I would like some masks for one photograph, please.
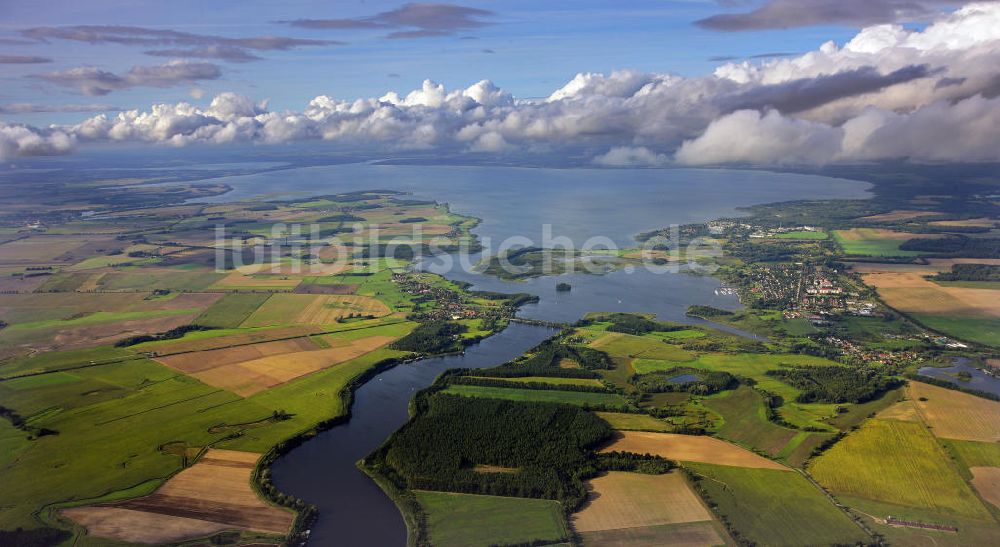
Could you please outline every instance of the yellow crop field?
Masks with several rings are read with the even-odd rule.
[[[660,475],[620,472],[610,472],[605,475],[588,481],[589,498],[581,510],[572,516],[571,524],[578,533],[615,529],[645,527],[658,525],[712,520],[712,516],[699,498],[689,486],[681,473],[677,472]]]
[[[642,454],[649,453],[673,460],[697,462],[740,467],[786,470],[791,471],[787,467],[738,446],[714,437],[637,431],[621,431],[617,439],[602,451],[621,451]]]
[[[988,442],[1000,442],[1000,402],[992,401],[964,393],[919,382],[910,382],[909,393],[917,410],[935,436],[942,438]]]

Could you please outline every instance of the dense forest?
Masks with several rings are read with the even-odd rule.
[[[422,353],[438,353],[461,349],[461,343],[458,339],[459,335],[466,330],[466,326],[447,321],[434,321],[421,324],[407,335],[389,345],[392,349]]]
[[[382,450],[385,460],[392,472],[388,476],[400,487],[563,500],[573,507],[586,494],[580,478],[597,470],[592,449],[613,436],[610,426],[594,414],[569,405],[458,397],[438,393],[426,397],[426,409],[391,437]],[[515,472],[477,472],[472,469],[477,464],[513,468]]]
[[[1000,281],[1000,265],[976,264],[953,264],[950,272],[942,272],[930,278],[939,281]]]
[[[608,321],[612,323],[607,330],[613,332],[619,332],[634,335],[640,335],[651,332],[668,332],[686,329],[691,327],[680,325],[673,325],[652,320],[636,314],[614,313],[593,318],[594,321]]]
[[[615,368],[607,354],[595,349],[582,346],[568,346],[555,339],[545,341],[531,351],[527,357],[520,358],[491,369],[478,370],[473,374],[496,377],[553,376],[559,377],[596,378],[600,377],[591,370],[603,370]],[[579,364],[583,369],[561,368],[557,365],[563,359],[569,359]]]
[[[801,403],[860,403],[874,399],[889,389],[897,386],[898,381],[891,379],[872,369],[861,369],[836,366],[817,366],[813,367],[791,367],[775,370],[767,371],[767,375],[778,378],[803,392],[795,399]]]
[[[961,236],[911,239],[898,246],[902,250],[935,253],[942,253],[946,255],[974,258],[1000,258],[1000,238],[980,238]]]

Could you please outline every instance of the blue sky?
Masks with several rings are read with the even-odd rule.
[[[614,166],[714,165],[804,165],[880,161],[1000,161],[1000,30],[1000,0],[690,0],[467,1],[405,4],[397,1],[77,0],[25,0],[5,3],[0,24],[0,162],[26,156],[68,154],[84,148],[144,145],[184,147],[314,144],[333,153],[518,164],[559,163]]]
[[[459,30],[448,36],[387,40],[387,29],[305,29],[274,23],[281,20],[366,17],[400,7],[401,2],[368,0],[253,2],[233,0],[192,1],[106,0],[91,1],[35,0],[8,4],[2,19],[2,37],[18,40],[21,29],[42,26],[98,25],[127,25],[233,37],[280,35],[289,37],[343,41],[343,45],[308,46],[285,51],[261,51],[261,61],[242,63],[217,62],[223,74],[219,79],[167,88],[135,87],[96,98],[25,76],[89,65],[120,74],[135,65],[155,65],[168,59],[144,55],[145,46],[97,44],[60,40],[29,44],[0,44],[0,51],[12,55],[37,55],[53,59],[46,64],[0,65],[0,103],[105,104],[134,109],[161,102],[195,101],[188,93],[196,86],[204,91],[205,102],[220,91],[234,91],[258,100],[269,99],[271,109],[298,109],[320,93],[343,99],[381,95],[388,90],[409,91],[428,77],[453,89],[488,78],[517,97],[545,97],[580,72],[605,72],[627,68],[651,72],[668,72],[688,76],[707,74],[720,63],[712,57],[742,57],[779,52],[802,53],[828,40],[844,41],[854,34],[855,28],[828,26],[732,33],[702,29],[692,22],[725,11],[714,1],[611,1],[583,0],[574,2],[502,1],[468,1],[460,4],[494,12],[480,19],[491,25]],[[4,114],[3,119],[37,124],[67,122],[80,118],[78,113]]]

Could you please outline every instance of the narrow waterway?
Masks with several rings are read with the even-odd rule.
[[[449,368],[485,368],[503,363],[521,354],[557,331],[548,328],[514,323],[502,332],[468,348],[464,354],[424,359],[387,370],[356,390],[351,420],[317,436],[271,465],[272,477],[276,487],[319,506],[319,518],[311,533],[311,544],[319,546],[401,546],[406,544],[406,529],[402,517],[392,501],[366,475],[356,468],[356,462],[375,449],[408,419],[408,403],[415,393],[431,384],[440,373]]]

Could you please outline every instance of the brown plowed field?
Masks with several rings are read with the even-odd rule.
[[[295,516],[291,512],[268,504],[257,497],[250,484],[252,469],[260,454],[215,449],[211,449],[194,465],[177,474],[151,495],[109,505],[67,509],[62,513],[86,527],[91,535],[119,540],[146,543],[165,543],[201,537],[221,531],[239,529],[279,535],[286,534]]]
[[[245,397],[313,372],[359,357],[394,341],[394,337],[372,336],[350,341],[341,341],[333,347],[321,349],[307,338],[300,338],[207,351],[166,356],[157,358],[159,362],[193,376],[206,384],[233,392]]]

